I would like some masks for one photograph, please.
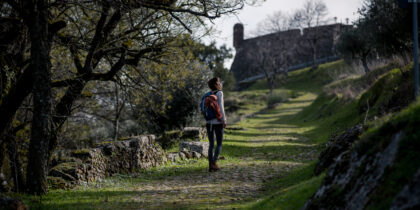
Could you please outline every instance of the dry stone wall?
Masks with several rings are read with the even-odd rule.
[[[146,135],[131,138],[123,141],[117,141],[101,145],[95,148],[75,151],[71,152],[71,157],[64,160],[50,169],[49,174],[49,180],[55,184],[62,187],[70,187],[74,184],[82,182],[87,182],[105,178],[116,173],[127,173],[142,169],[158,166],[166,162],[166,157],[164,152],[161,147],[155,144],[155,135]]]

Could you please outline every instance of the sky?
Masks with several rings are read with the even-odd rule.
[[[305,0],[268,0],[257,6],[250,6],[246,5],[242,10],[238,11],[236,15],[231,15],[222,17],[214,21],[214,27],[218,32],[211,36],[203,39],[205,43],[208,43],[215,40],[218,46],[225,44],[230,48],[232,48],[234,54],[233,39],[232,40],[233,32],[233,26],[237,23],[242,23],[244,26],[244,34],[245,38],[250,37],[250,33],[256,29],[257,24],[266,18],[266,16],[280,10],[281,12],[291,13],[297,9],[302,7]],[[345,23],[346,18],[350,18],[350,23],[358,18],[357,11],[363,4],[364,0],[324,0],[329,12],[329,18],[338,17],[337,21]],[[225,62],[225,67],[229,69],[233,61],[232,59]]]

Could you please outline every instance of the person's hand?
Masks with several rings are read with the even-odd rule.
[[[226,128],[227,125],[226,122],[223,122],[223,128]]]

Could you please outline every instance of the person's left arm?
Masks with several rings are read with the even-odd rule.
[[[218,104],[220,108],[222,115],[222,121],[225,125],[227,120],[225,113],[224,104],[224,100],[223,93],[224,92],[220,91],[216,94],[218,97]]]

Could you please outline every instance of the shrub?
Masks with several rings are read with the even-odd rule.
[[[289,95],[288,92],[284,91],[279,91],[281,92],[274,92],[268,95],[267,100],[267,107],[271,108],[275,106],[276,104],[287,101]]]

